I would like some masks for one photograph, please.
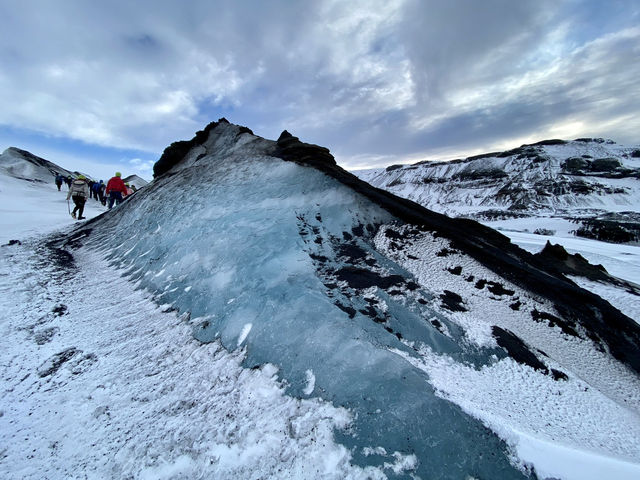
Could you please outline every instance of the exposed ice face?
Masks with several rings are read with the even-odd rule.
[[[270,363],[276,364],[290,394],[298,396],[316,395],[353,410],[355,417],[353,430],[337,438],[352,450],[355,461],[363,465],[394,465],[387,470],[390,476],[418,475],[422,478],[523,478],[523,474],[509,463],[505,445],[478,421],[463,413],[459,407],[436,396],[425,372],[406,361],[405,355],[416,355],[410,343],[418,341],[435,351],[478,366],[490,362],[501,350],[468,347],[460,328],[429,306],[432,295],[415,284],[407,272],[374,249],[373,240],[380,226],[394,221],[390,214],[321,172],[265,155],[264,142],[252,149],[249,137],[240,156],[226,148],[225,157],[200,153],[181,166],[179,174],[162,177],[94,225],[88,243],[103,250],[115,265],[126,268],[129,278],[155,294],[158,302],[190,314],[195,336],[205,343],[219,338],[228,349],[247,348],[246,367]]]

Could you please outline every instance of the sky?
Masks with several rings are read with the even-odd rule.
[[[14,145],[68,168],[107,177],[117,170],[151,179],[153,164],[172,141],[191,139],[197,130],[222,117],[251,129],[258,135],[275,140],[285,128],[303,141],[329,147],[339,164],[347,169],[370,168],[430,159],[443,160],[500,150],[551,138],[605,137],[626,145],[640,144],[640,2],[636,0],[369,0],[175,0],[89,2],[81,0],[0,0],[0,151]]]

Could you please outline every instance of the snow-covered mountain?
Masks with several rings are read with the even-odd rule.
[[[640,148],[620,146],[609,140],[585,138],[573,141],[549,140],[503,152],[498,152],[447,162],[422,162],[411,165],[394,165],[382,170],[359,171],[359,176],[374,185],[415,201],[428,208],[453,216],[466,216],[488,222],[499,220],[528,217],[565,219],[573,222],[573,228],[582,236],[614,241],[637,241],[640,234]]]
[[[69,235],[28,246],[2,247],[10,258],[2,284],[9,290],[27,274],[15,273],[16,258],[35,262],[28,274],[45,286],[48,272],[58,269],[56,296],[69,289],[93,309],[108,303],[107,319],[95,312],[101,334],[144,350],[131,352],[108,341],[99,346],[91,333],[73,336],[73,330],[91,331],[91,326],[58,305],[52,315],[43,315],[44,298],[32,307],[34,318],[13,324],[14,315],[2,322],[8,339],[37,338],[40,363],[14,351],[2,362],[13,366],[15,357],[35,366],[38,380],[23,384],[18,370],[3,376],[10,405],[3,405],[0,426],[2,442],[40,435],[42,426],[16,406],[28,399],[36,416],[44,415],[45,399],[84,395],[86,405],[64,420],[71,439],[58,435],[50,453],[39,453],[36,471],[50,472],[61,465],[79,475],[140,477],[168,470],[173,476],[337,478],[588,478],[602,469],[630,479],[640,471],[640,326],[597,295],[579,287],[570,278],[604,282],[620,296],[635,297],[634,286],[611,277],[556,248],[535,256],[511,244],[505,236],[470,220],[449,218],[369,185],[338,167],[327,149],[303,143],[285,131],[277,141],[266,140],[222,119],[211,124],[190,141],[173,143],[156,165],[156,179],[121,205],[84,224]],[[303,414],[295,414],[268,393],[260,372],[271,378],[275,371],[287,398],[317,402],[298,404]],[[66,445],[87,428],[99,433],[99,459]],[[9,465],[26,466],[19,447],[8,441],[0,466],[4,473],[16,473]],[[192,358],[180,354],[180,349],[192,349],[177,326],[189,328],[196,340],[215,347]],[[126,285],[147,291],[169,320],[146,306]],[[264,410],[281,412],[290,423],[276,433],[273,419]],[[105,365],[129,371],[125,391]],[[213,391],[223,405],[200,409]],[[334,418],[332,435],[320,420],[323,414]],[[223,361],[239,364],[231,370],[219,369]],[[264,399],[264,408],[247,401],[256,396]],[[233,353],[224,361],[216,344]],[[117,455],[108,459],[109,443],[117,446]],[[132,399],[127,404],[115,397],[118,391]],[[120,272],[127,281],[106,281]],[[327,403],[348,415],[327,409]],[[631,302],[622,310],[635,312]],[[83,308],[70,297],[72,308]],[[8,302],[11,313],[20,307]],[[244,388],[249,381],[260,389]]]
[[[130,175],[124,178],[123,180],[124,182],[134,186],[137,188],[140,188],[148,184],[148,182],[142,178],[137,175],[133,174],[135,175]]]
[[[44,182],[46,183],[53,182],[56,175],[71,176],[75,178],[79,172],[71,172],[50,161],[37,156],[27,151],[19,149],[15,147],[8,147],[0,156],[0,173],[24,180]]]

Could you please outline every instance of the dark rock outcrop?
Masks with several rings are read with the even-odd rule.
[[[545,364],[538,359],[538,358],[520,338],[510,331],[501,328],[497,326],[492,326],[492,333],[499,346],[505,349],[511,358],[522,364],[527,365],[536,370],[542,371],[544,374],[548,373],[548,369]]]
[[[329,149],[316,145],[302,142],[297,138],[285,130],[281,134],[277,141],[277,149],[275,156],[287,161],[293,161],[297,163],[319,167],[323,165],[327,165],[336,166],[335,158],[330,153]]]
[[[599,159],[595,159],[591,164],[591,170],[600,172],[601,171],[611,171],[622,167],[622,163],[618,159],[614,158],[601,158]]]
[[[596,281],[609,281],[611,277],[602,265],[594,265],[589,262],[579,254],[569,254],[562,245],[554,244],[547,241],[546,246],[538,253],[534,255],[541,260],[553,266],[565,274],[581,276]]]
[[[159,160],[155,163],[153,168],[154,174],[154,178],[161,176],[168,171],[175,165],[182,160],[193,147],[204,144],[208,138],[210,132],[222,123],[229,124],[228,120],[224,117],[215,122],[211,122],[202,131],[197,131],[195,135],[191,140],[174,142],[165,149]],[[247,133],[254,134],[248,127],[239,126],[239,133]]]
[[[623,243],[638,242],[640,239],[640,216],[634,212],[616,212],[592,218],[586,218],[580,219],[581,225],[575,232],[576,236],[614,243]]]

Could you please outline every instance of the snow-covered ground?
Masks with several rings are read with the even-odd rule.
[[[67,202],[66,198],[68,191],[67,186],[63,184],[60,192],[53,181],[53,175],[50,183],[31,182],[5,175],[0,173],[0,245],[5,244],[12,240],[20,240],[29,236],[47,233],[72,225],[76,222],[70,215],[69,211],[73,209],[74,205],[71,199]],[[88,219],[95,217],[107,209],[98,201],[89,198],[85,205],[84,216]]]
[[[594,265],[602,265],[611,275],[640,286],[640,246],[636,245],[607,243],[591,239],[576,237],[570,233],[568,228],[569,222],[561,219],[551,218],[526,218],[482,222],[486,225],[496,229],[511,239],[513,243],[532,253],[538,253],[543,249],[547,241],[556,244],[562,245],[568,253],[581,255]],[[628,316],[640,323],[640,297],[621,288],[597,282],[589,281],[580,277],[572,277],[573,281],[604,298]],[[530,232],[538,228],[555,231],[555,235],[539,235]]]
[[[350,463],[352,453],[336,441],[334,432],[349,429],[353,413],[321,399],[299,399],[287,396],[272,364],[249,370],[241,365],[245,351],[228,352],[217,342],[202,344],[194,339],[188,319],[157,306],[152,297],[124,278],[97,253],[84,249],[75,250],[73,265],[60,253],[29,237],[71,229],[74,223],[67,211],[66,192],[58,192],[54,185],[27,182],[0,175],[0,245],[17,238],[23,244],[0,247],[0,334],[4,340],[0,356],[0,478],[44,478],[382,478],[391,473],[411,473],[416,459],[397,452],[385,452],[393,459],[382,468],[359,468]],[[520,461],[534,464],[540,478],[583,480],[609,478],[634,480],[640,477],[640,418],[635,403],[627,409],[596,391],[585,392],[591,387],[576,377],[569,382],[556,382],[508,359],[479,370],[424,351],[421,359],[406,357],[416,367],[426,372],[439,394],[484,422],[512,445]],[[548,239],[605,266],[613,274],[640,284],[640,253],[637,247],[611,245],[587,240],[533,235],[506,224],[499,226],[512,240],[528,250],[538,251]],[[632,296],[593,282],[582,285],[618,302],[628,316],[640,311]],[[89,219],[105,210],[99,203],[89,199],[86,215]],[[308,370],[306,391],[314,391],[314,375]],[[509,399],[538,392],[517,404],[509,404]],[[521,383],[501,383],[505,377],[522,379]],[[519,411],[523,404],[537,411]],[[524,390],[509,390],[519,384]]]
[[[561,245],[571,254],[579,253],[591,263],[603,265],[609,274],[640,286],[640,245],[619,245],[578,237],[574,233],[581,225],[580,220],[610,212],[637,212],[640,192],[636,169],[640,168],[637,146],[624,146],[600,139],[583,140],[557,144],[524,146],[512,151],[453,162],[425,162],[386,169],[363,170],[356,172],[359,177],[395,194],[412,200],[435,211],[451,216],[473,218],[509,237],[513,243],[532,253],[539,253],[547,241]],[[622,289],[609,287],[598,283],[574,279],[578,283],[601,296],[632,318],[640,322],[639,298]],[[563,166],[568,159],[587,162],[596,159],[607,159],[625,166],[615,175],[592,172],[576,174]],[[568,185],[591,185],[592,191],[568,190]],[[534,234],[538,231],[553,232],[549,235]],[[484,176],[480,173],[492,171],[495,175]],[[520,203],[514,211],[508,207]]]
[[[18,238],[23,244],[0,246],[0,335],[3,339],[0,360],[0,479],[140,478],[145,479],[207,478],[213,471],[218,478],[384,478],[384,472],[373,468],[362,469],[350,464],[351,452],[334,441],[334,431],[349,427],[351,413],[318,399],[301,400],[285,395],[275,367],[267,364],[255,370],[241,367],[244,351],[227,352],[218,342],[203,344],[194,339],[189,324],[173,312],[162,311],[148,295],[126,280],[95,253],[77,252],[72,265],[56,264],[57,254],[36,241],[40,235],[57,230],[68,231],[74,222],[68,214],[64,191],[59,193],[54,185],[27,182],[0,175],[1,243]],[[100,214],[104,207],[89,199],[87,218]],[[388,468],[401,470],[407,458],[400,455]]]
[[[518,232],[503,232],[501,232],[510,237],[512,241],[522,247],[535,253],[538,245],[540,250],[548,240],[563,245],[569,253],[578,253],[595,265],[602,264],[610,274],[620,278],[640,285],[640,246],[634,245],[621,245],[576,237],[559,237],[555,236],[548,238],[544,236]]]
[[[512,445],[519,458],[535,465],[538,476],[565,479],[636,478],[640,473],[640,380],[636,375],[600,353],[593,351],[588,343],[569,336],[557,336],[535,324],[526,325],[498,296],[491,298],[467,293],[465,304],[470,311],[455,313],[458,323],[463,325],[471,342],[478,344],[493,341],[490,330],[494,324],[515,333],[533,347],[545,351],[550,358],[561,359],[562,365],[572,365],[572,374],[566,381],[558,382],[546,375],[532,374],[529,368],[508,358],[478,369],[426,348],[420,348],[421,359],[416,359],[399,351],[395,352],[426,372],[440,395],[461,406],[467,413],[482,420],[494,431]],[[398,261],[416,276],[420,284],[460,291],[467,275],[477,278],[492,279],[492,272],[463,256],[449,255],[451,266],[463,265],[462,275],[452,275],[445,269],[433,268],[436,251],[452,248],[447,240],[428,236],[428,241],[422,241],[411,248],[406,256],[396,253]],[[505,287],[514,290],[522,304],[536,304],[541,308],[539,301],[512,284]],[[379,233],[377,240],[382,251],[392,242]],[[592,282],[584,282],[598,291],[608,287]]]
[[[543,144],[524,146],[511,151],[475,157],[463,161],[441,162],[425,162],[386,169],[359,170],[356,174],[372,184],[438,212],[455,217],[459,216],[478,219],[483,223],[502,232],[523,248],[533,253],[540,251],[547,240],[561,245],[571,253],[580,253],[593,264],[602,264],[610,274],[640,285],[640,245],[619,246],[577,237],[572,232],[581,227],[581,220],[612,212],[638,212],[640,193],[637,170],[640,166],[639,146],[624,146],[600,139],[582,139],[568,142],[547,142]],[[620,168],[608,172],[574,169],[565,166],[569,159],[575,162],[617,162]],[[554,231],[551,236],[534,235],[537,229]]]
[[[216,342],[205,345],[193,339],[189,325],[172,312],[163,312],[142,292],[137,290],[96,256],[76,256],[75,267],[69,271],[41,266],[43,251],[32,252],[33,244],[3,247],[0,275],[2,319],[0,327],[3,340],[0,415],[0,477],[5,479],[80,478],[204,478],[213,470],[216,478],[365,478],[367,472],[349,465],[350,453],[333,441],[333,429],[349,426],[349,412],[318,400],[299,400],[284,395],[274,367],[267,365],[255,370],[242,368],[243,350],[229,353]],[[65,279],[59,282],[47,281],[58,276]],[[370,469],[372,478],[381,474]]]

